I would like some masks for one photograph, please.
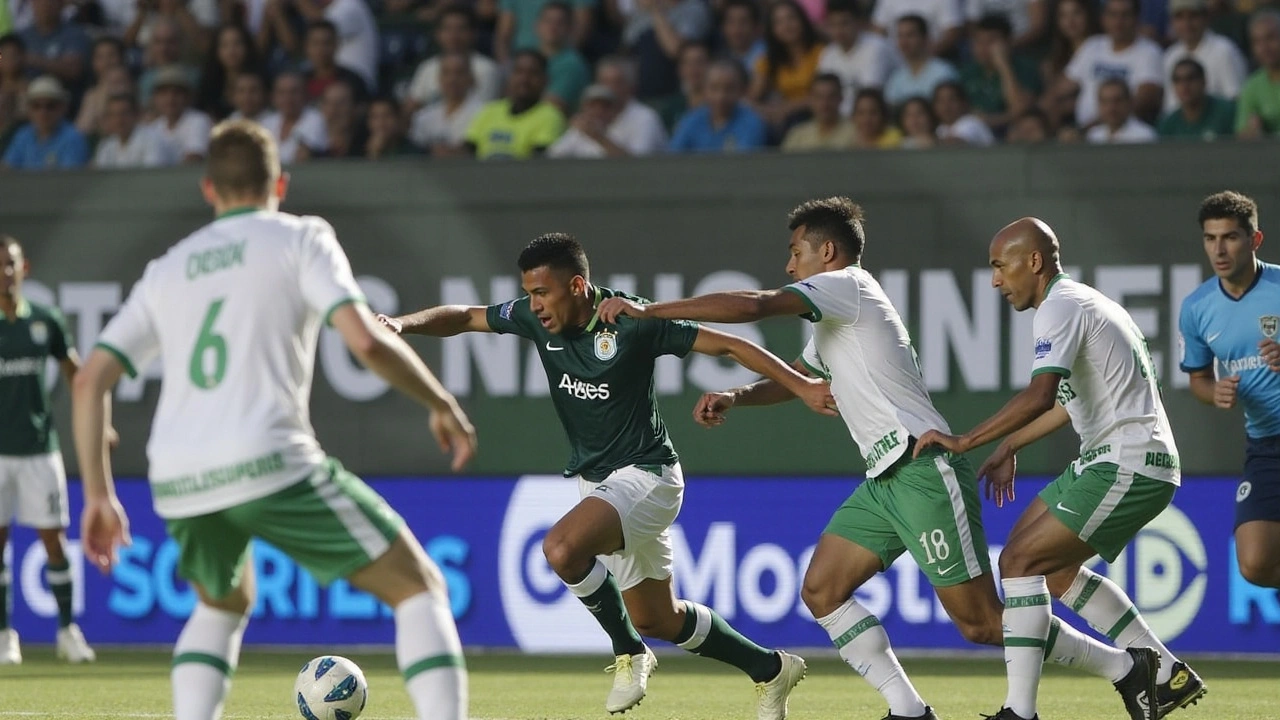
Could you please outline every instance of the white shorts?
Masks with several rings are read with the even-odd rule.
[[[41,455],[23,456],[0,456],[0,525],[8,525],[12,520],[20,525],[37,529],[66,529],[70,523],[65,472],[61,453],[55,452]]]
[[[664,580],[672,575],[673,553],[668,529],[675,520],[682,505],[684,484],[681,467],[677,464],[663,467],[660,476],[633,465],[617,470],[599,484],[578,478],[580,498],[595,497],[607,502],[617,510],[623,527],[624,549],[617,553],[600,558],[613,574],[620,590],[625,591],[648,579]]]

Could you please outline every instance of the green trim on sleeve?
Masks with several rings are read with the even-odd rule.
[[[1047,366],[1035,369],[1031,372],[1031,378],[1041,374],[1050,373],[1059,374],[1065,379],[1071,377],[1071,371],[1065,368],[1054,366]]]
[[[331,326],[331,320],[332,316],[337,310],[346,305],[356,303],[366,304],[367,302],[365,298],[361,296],[349,296],[341,299],[331,305],[324,315],[324,326]]]
[[[114,356],[118,362],[122,365],[127,375],[131,378],[137,378],[137,372],[135,367],[125,353],[121,350],[105,342],[99,341],[93,346],[103,350]]]
[[[809,314],[800,316],[813,322],[818,322],[823,318],[822,313],[810,297],[802,291],[794,286],[788,285],[781,289],[794,293],[799,296],[805,303],[810,310]]]

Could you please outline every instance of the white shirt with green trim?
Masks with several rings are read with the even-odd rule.
[[[1074,462],[1077,472],[1096,463],[1115,463],[1121,470],[1180,485],[1180,466],[1173,434],[1162,403],[1159,385],[1143,334],[1123,307],[1089,286],[1060,275],[1052,281],[1032,323],[1035,339],[1032,376],[1051,372],[1062,376],[1057,399],[1065,408],[1081,441],[1081,456]]]
[[[363,297],[331,226],[323,219],[262,210],[229,213],[187,237],[149,264],[120,311],[102,332],[97,345],[115,355],[131,376],[159,356],[162,369],[162,387],[147,448],[155,511],[163,518],[179,518],[206,514],[266,496],[310,476],[325,459],[310,422],[309,405],[315,353],[321,324],[335,308]]]
[[[811,310],[805,317],[814,323],[813,334],[801,357],[810,370],[829,379],[838,409],[866,462],[868,477],[877,477],[906,453],[910,439],[932,429],[950,433],[949,425],[933,406],[918,364],[917,356],[900,316],[873,275],[857,266],[826,272],[786,286],[786,290],[800,294]]]

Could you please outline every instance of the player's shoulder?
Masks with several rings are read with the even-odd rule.
[[[526,316],[531,313],[529,296],[525,295],[515,299],[510,300],[497,306],[496,313],[500,319],[510,321],[516,318]]]
[[[37,320],[51,320],[61,322],[64,320],[64,315],[60,309],[54,305],[26,300],[27,304],[30,310],[30,318]]]
[[[813,275],[793,283],[793,285],[812,290],[823,288],[860,286],[866,283],[871,277],[870,273],[855,264],[847,267],[827,271]]]
[[[1182,313],[1194,312],[1203,308],[1214,301],[1217,297],[1221,296],[1219,281],[1216,276],[1212,276],[1202,283],[1184,298],[1181,305]],[[1273,274],[1280,280],[1280,267]]]
[[[643,304],[650,304],[654,301],[646,297],[620,290],[597,285],[597,290],[599,291],[601,300],[615,297],[624,299]]]
[[[1280,289],[1280,265],[1263,262],[1259,262],[1259,271],[1260,275],[1258,281],[1259,286],[1263,286],[1267,288],[1269,292],[1274,292]]]

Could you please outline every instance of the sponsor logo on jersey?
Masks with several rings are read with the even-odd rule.
[[[514,300],[506,303],[500,308],[499,314],[500,318],[507,320],[511,319],[515,302]]]
[[[47,324],[42,321],[37,320],[30,323],[29,328],[30,336],[33,343],[37,345],[43,345],[47,343],[49,337]]]
[[[1271,315],[1259,316],[1259,324],[1262,332],[1268,339],[1274,339],[1280,329],[1280,316]]]
[[[42,374],[45,366],[44,358],[32,357],[7,360],[0,360],[0,377],[16,377]]]
[[[1044,338],[1038,338],[1035,342],[1035,359],[1042,359],[1048,355],[1052,348],[1051,340]]]
[[[1180,462],[1178,456],[1165,452],[1146,452],[1144,465],[1150,467],[1176,469],[1180,468]]]
[[[586,382],[572,377],[566,373],[562,375],[558,388],[565,391],[573,397],[584,400],[607,400],[610,396],[609,383],[603,383],[598,385]]]
[[[595,335],[594,350],[596,356],[599,360],[606,361],[610,360],[616,356],[618,348],[616,333],[608,330],[602,330]]]
[[[1270,367],[1265,358],[1261,355],[1255,355],[1242,358],[1233,359],[1229,359],[1222,361],[1222,366],[1227,375],[1234,375],[1246,370],[1258,370]]]

